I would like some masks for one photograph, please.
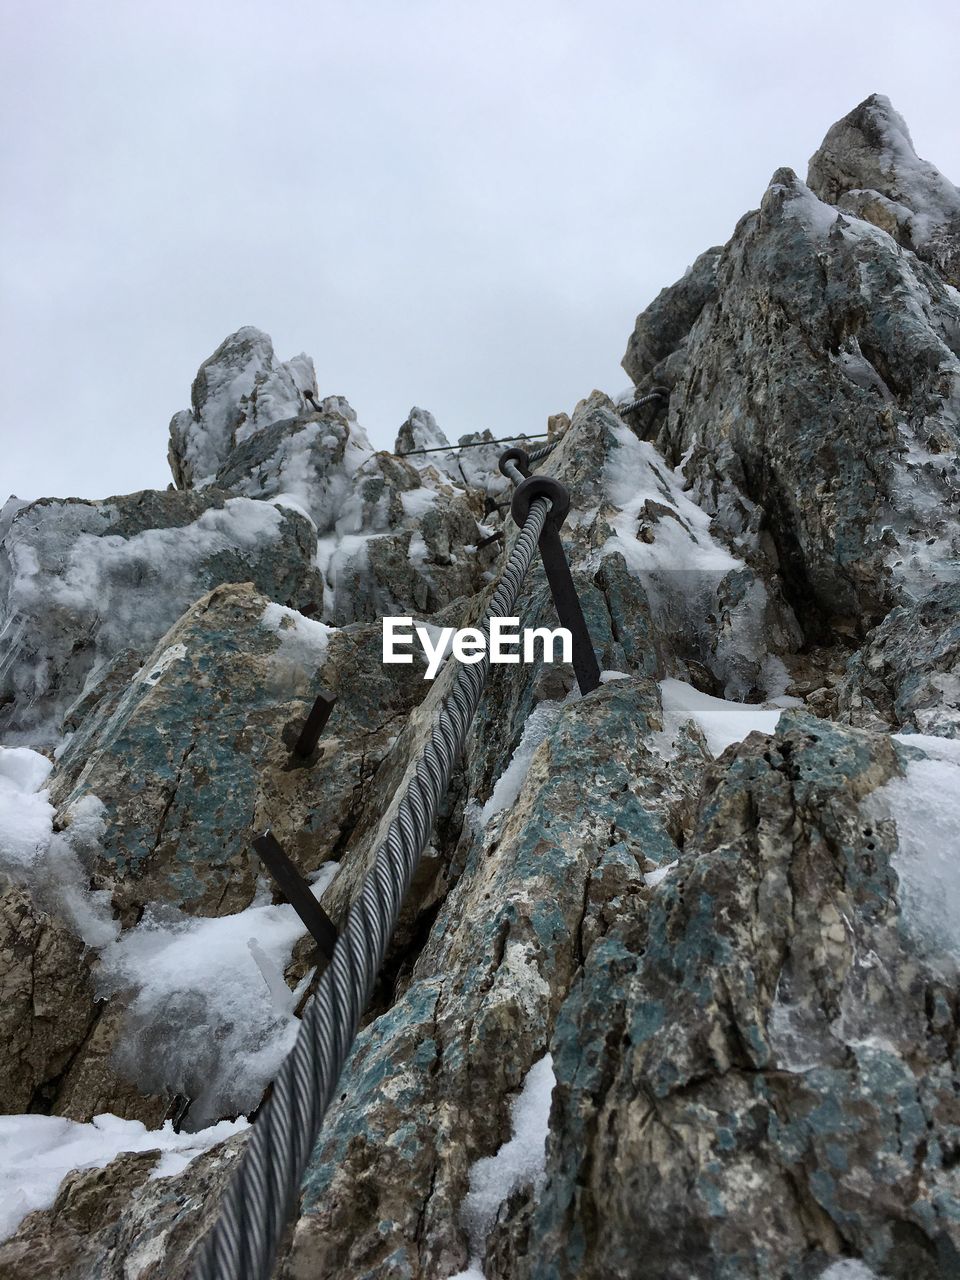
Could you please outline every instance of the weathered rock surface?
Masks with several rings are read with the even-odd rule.
[[[91,732],[80,731],[59,760],[50,791],[60,826],[69,831],[72,812],[90,802],[104,806],[109,820],[84,866],[92,887],[109,895],[116,919],[126,928],[138,923],[145,909],[171,908],[189,915],[215,917],[242,911],[253,899],[261,869],[249,846],[253,834],[270,828],[306,874],[335,858],[356,826],[356,812],[369,801],[377,771],[402,722],[427,688],[401,667],[380,664],[380,628],[367,627],[338,632],[271,603],[247,584],[219,587],[193,606],[165,637],[107,718],[93,717]],[[63,975],[49,963],[40,975],[32,968],[45,953],[42,947],[11,960],[11,980],[30,990],[37,1011],[20,1008],[18,1022],[23,1035],[50,1036],[44,1002],[70,1001],[72,1016],[58,1024],[70,1070],[52,1070],[49,1049],[32,1088],[44,1083],[59,1113],[86,1120],[105,1106],[117,1114],[156,1123],[161,1121],[181,1083],[157,1071],[147,1098],[113,1062],[118,1046],[133,1033],[123,1010],[129,998],[122,989],[105,1002],[81,964],[83,991],[61,991]],[[339,701],[314,754],[302,761],[290,751],[319,689],[333,689]],[[186,1024],[192,1012],[179,1010]]]
[[[939,1143],[958,1126],[955,995],[904,945],[889,858],[897,843],[893,829],[875,830],[860,815],[859,803],[899,768],[890,741],[831,727],[811,718],[787,716],[772,742],[754,736],[708,771],[697,824],[675,874],[657,890],[644,920],[622,921],[594,948],[556,1026],[552,1042],[557,1077],[546,1187],[528,1228],[541,1253],[533,1264],[512,1256],[513,1267],[493,1275],[629,1276],[639,1253],[647,1274],[666,1277],[815,1276],[838,1254],[862,1255],[882,1276],[952,1276],[960,1263],[956,1176]],[[930,1017],[940,1007],[948,1025]]]
[[[648,379],[671,388],[675,379],[674,370],[679,368],[682,360],[681,350],[692,327],[707,303],[717,297],[716,271],[722,248],[714,247],[699,256],[684,277],[674,285],[662,290],[650,307],[638,317],[622,366],[635,383],[640,384]]]
[[[562,535],[606,683],[581,699],[566,664],[495,667],[304,1181],[300,1211],[277,1261],[284,1280],[445,1280],[472,1263],[491,1280],[840,1280],[834,1262],[859,1259],[883,1280],[960,1277],[960,1046],[956,955],[946,908],[919,930],[901,872],[905,848],[936,832],[939,876],[951,870],[949,806],[933,825],[879,797],[905,794],[926,746],[894,740],[891,730],[957,738],[960,720],[956,397],[960,388],[953,187],[914,154],[904,124],[885,100],[873,97],[833,128],[811,163],[808,186],[784,169],[723,249],[710,249],[639,317],[624,363],[640,390],[667,387],[670,398],[624,416],[599,392],[578,404],[544,470],[568,484],[574,503]],[[143,909],[226,921],[263,898],[248,851],[250,832],[269,824],[308,873],[334,858],[341,868],[321,899],[335,921],[353,901],[453,674],[450,663],[431,686],[411,667],[381,665],[379,612],[408,612],[437,626],[469,625],[482,616],[502,550],[465,551],[499,520],[494,444],[439,463],[374,453],[343,398],[320,399],[250,331],[240,331],[206,363],[171,453],[178,485],[214,484],[200,492],[140,498],[144,532],[171,521],[143,504],[184,500],[184,527],[232,504],[294,522],[302,615],[253,573],[206,581],[146,645],[113,643],[85,688],[62,642],[55,691],[72,732],[49,782],[61,832],[93,886],[110,893],[121,946]],[[16,1104],[83,1116],[104,1105],[157,1125],[184,1081],[165,1060],[168,1008],[142,1033],[156,1060],[143,1098],[128,1051],[130,992],[111,986],[104,1008],[92,1005],[111,950],[82,944],[56,904],[43,916],[35,877],[9,886],[2,918],[29,941],[0,947],[10,1058],[30,1080]],[[68,1278],[184,1275],[243,1142],[242,1134],[172,1179],[149,1180],[154,1162],[141,1154],[76,1174],[0,1248],[0,1277],[25,1278],[37,1261]],[[555,1077],[545,1149],[484,1201],[480,1165],[511,1137],[511,1104],[544,1061]],[[288,747],[320,684],[341,698],[313,759],[294,763]],[[542,569],[533,569],[519,606],[524,626],[554,622]],[[314,963],[302,938],[285,973],[260,972],[282,1004]],[[415,409],[397,437],[401,451],[443,439],[431,415]],[[15,715],[32,715],[20,649],[7,665]],[[186,1028],[203,1060],[201,1012],[174,1004],[168,1025]],[[957,751],[944,740],[923,797],[930,804]],[[10,531],[27,528],[31,508],[6,512]],[[26,575],[17,535],[3,543]],[[62,968],[69,1000],[51,990]]]
[[[916,155],[907,125],[885,96],[873,94],[830,129],[809,165],[807,184],[823,200],[879,226],[904,247],[937,269],[953,287],[960,287],[960,191],[931,164]]]
[[[893,608],[850,661],[836,691],[838,718],[856,725],[891,727],[898,730],[951,737],[960,737],[960,589],[954,583],[940,586],[918,602]]]
[[[244,1135],[239,1135],[191,1162],[189,1180],[173,1177],[151,1178],[159,1159],[159,1151],[124,1154],[105,1169],[79,1170],[63,1181],[52,1209],[27,1216],[15,1239],[0,1245],[0,1277],[4,1280],[34,1280],[38,1276],[55,1276],[60,1280],[84,1280],[95,1276],[104,1280],[128,1280],[132,1275],[147,1280],[187,1275],[196,1234],[207,1229],[215,1217],[217,1199],[234,1166]]]
[[[687,280],[665,292],[638,322],[638,334],[666,315],[673,364],[669,380],[663,369],[639,358],[635,340],[624,361],[643,389],[657,380],[670,381],[673,388],[667,414],[658,414],[649,429],[668,458],[688,457],[683,471],[699,500],[731,536],[738,554],[768,562],[763,575],[777,574],[809,642],[819,642],[838,627],[858,636],[880,621],[901,593],[917,597],[954,572],[958,554],[956,397],[960,389],[960,302],[944,276],[873,223],[822,201],[788,169],[776,173],[758,211],[744,216],[716,264],[715,291],[679,338],[680,317],[693,315]],[[926,179],[900,193],[925,209]],[[825,193],[827,160],[814,158],[811,170]],[[942,244],[957,244],[952,222],[943,225]],[[848,153],[835,137],[824,154]],[[876,116],[869,102],[853,116]]]
[[[44,1085],[61,1077],[85,1037],[94,1015],[93,986],[89,970],[91,957],[72,924],[41,910],[27,889],[10,884],[0,896],[0,1094],[5,1112],[24,1112],[42,1100],[36,1096]]]

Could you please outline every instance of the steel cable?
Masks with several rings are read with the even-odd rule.
[[[301,1180],[396,926],[402,902],[430,836],[441,797],[445,794],[490,671],[488,652],[480,662],[470,665],[460,664],[388,830],[336,942],[332,956],[305,1011],[294,1047],[281,1067],[221,1201],[219,1217],[202,1243],[194,1274],[196,1280],[268,1280],[279,1244],[296,1204]],[[481,624],[488,629],[491,618],[512,616],[552,503],[547,497],[534,498]]]
[[[618,414],[630,412],[655,401],[669,399],[669,390],[664,388],[655,388],[654,390],[632,401],[621,403],[615,406]]]
[[[530,466],[546,457],[557,447],[563,438],[563,434],[551,442],[528,453],[528,460]]]

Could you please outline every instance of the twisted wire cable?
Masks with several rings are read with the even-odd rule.
[[[665,388],[655,388],[650,392],[632,401],[616,405],[617,413],[621,413],[631,412],[645,405],[658,400],[669,399],[669,391]]]
[[[473,665],[459,664],[453,684],[434,721],[432,731],[356,901],[352,904],[328,965],[303,1016],[294,1047],[280,1069],[270,1097],[256,1121],[237,1168],[224,1193],[217,1221],[200,1245],[194,1280],[268,1280],[280,1241],[296,1205],[301,1180],[395,928],[403,900],[432,831],[440,799],[445,794],[490,671],[487,653]],[[546,497],[534,498],[482,622],[487,630],[491,618],[512,616],[552,503]]]
[[[546,457],[556,448],[564,437],[561,435],[551,442],[528,453],[529,464],[532,465]]]

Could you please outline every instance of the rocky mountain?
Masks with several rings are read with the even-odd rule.
[[[906,125],[885,98],[872,96],[831,129],[802,179],[782,168],[724,246],[708,250],[639,315],[623,361],[636,393],[623,403],[596,391],[550,424],[556,448],[540,466],[572,495],[563,540],[604,679],[582,698],[567,663],[495,666],[306,1175],[275,1274],[285,1280],[775,1280],[926,1280],[960,1276],[960,471],[960,192],[915,153]],[[390,801],[427,738],[455,664],[430,683],[419,665],[384,665],[380,618],[400,614],[435,628],[479,620],[515,535],[497,445],[401,457],[448,442],[430,413],[414,408],[392,453],[374,450],[346,399],[321,393],[309,358],[279,361],[266,334],[244,327],[206,359],[169,435],[174,489],[104,499],[9,500],[0,518],[0,1120],[0,1279],[168,1280],[188,1274],[250,1132],[249,1122],[295,1037],[299,1014],[325,962],[250,850],[251,836],[269,826],[341,923],[383,836]],[[338,697],[315,752],[303,760],[290,750],[321,687]],[[522,625],[556,625],[552,599],[539,564],[522,590]]]

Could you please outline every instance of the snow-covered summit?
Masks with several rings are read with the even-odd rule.
[[[276,358],[270,336],[252,326],[243,326],[225,339],[201,366],[191,388],[191,409],[175,413],[170,425],[169,461],[178,489],[199,487],[210,482],[235,447],[263,428],[311,410],[310,400],[318,393],[313,361],[303,353],[284,363]]]
[[[451,443],[438,424],[433,414],[415,405],[399,430],[394,447],[394,452],[399,455],[415,450],[432,449],[448,447]]]

